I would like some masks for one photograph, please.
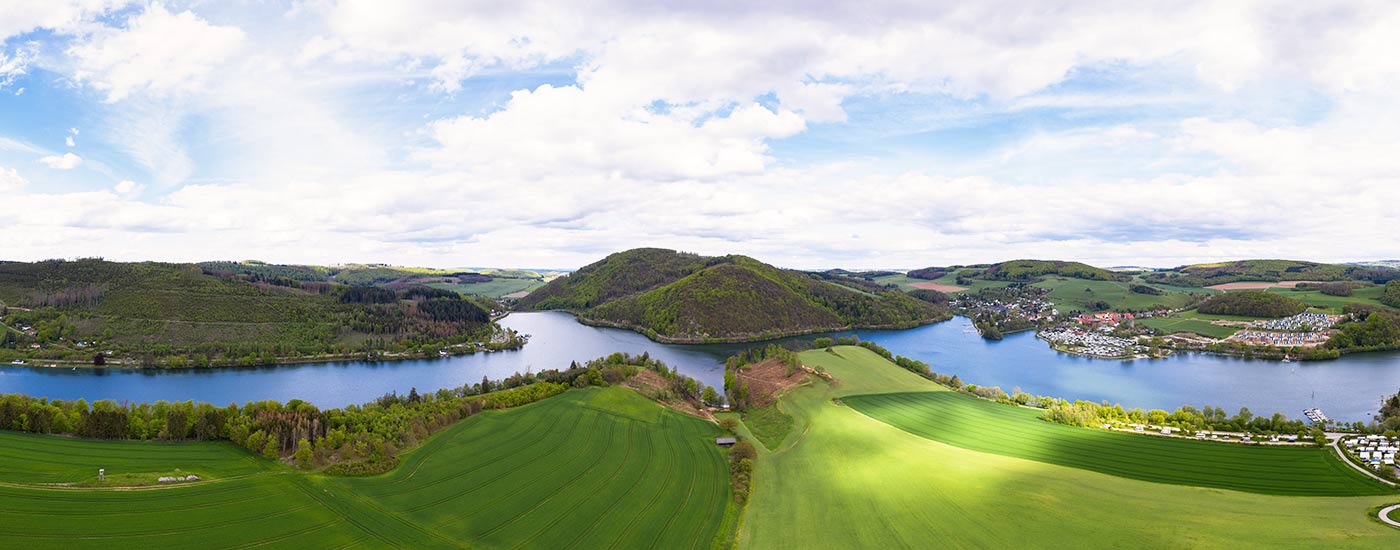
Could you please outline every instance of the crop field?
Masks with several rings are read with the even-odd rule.
[[[1041,421],[1037,410],[1004,405],[951,392],[927,392],[850,396],[844,402],[864,414],[921,437],[972,450],[1096,471],[1141,480],[1285,495],[1336,496],[1387,494],[1394,493],[1342,463],[1330,450],[1320,448],[1251,446],[1117,433]]]
[[[300,476],[274,475],[223,482],[137,491],[43,489],[0,486],[0,514],[6,518],[0,525],[0,546],[11,548],[168,548],[181,547],[222,548],[255,546],[293,548],[329,548],[360,543],[367,537],[349,520],[320,505],[310,494]]]
[[[0,434],[0,548],[168,547],[244,547],[335,548],[357,546],[537,548],[709,548],[719,535],[730,497],[728,470],[713,440],[721,431],[712,424],[668,410],[626,388],[577,390],[518,409],[485,412],[451,427],[405,455],[401,467],[386,475],[364,478],[334,478],[297,472],[229,445],[196,443],[156,444]],[[109,474],[133,471],[164,473],[177,469],[209,476],[207,481],[132,490],[49,486],[40,484],[83,481],[102,466]]]
[[[1033,285],[1050,289],[1049,299],[1063,310],[1068,309],[1091,310],[1089,304],[1098,301],[1105,301],[1113,310],[1140,310],[1158,307],[1173,308],[1184,306],[1189,300],[1188,294],[1179,288],[1156,285],[1147,285],[1162,291],[1161,295],[1140,294],[1131,291],[1130,287],[1135,284],[1145,284],[1139,281],[1129,282],[1089,280],[1056,276],[1049,276],[1044,280]],[[1195,292],[1205,294],[1213,291],[1200,289],[1191,289]]]
[[[1304,302],[1325,313],[1334,314],[1340,314],[1345,306],[1351,304],[1362,304],[1377,307],[1388,307],[1378,301],[1385,287],[1380,286],[1354,289],[1352,296],[1331,296],[1316,290],[1305,291],[1286,289],[1270,289],[1269,292],[1278,293]]]
[[[178,469],[210,479],[249,475],[267,470],[274,464],[256,457],[231,444],[223,442],[172,443],[90,440],[0,431],[0,482],[21,483],[83,483],[96,481],[99,468],[104,468],[108,477],[147,473],[162,474]]]
[[[783,408],[795,418],[793,433],[783,450],[759,455],[752,494],[738,539],[739,548],[1004,548],[1264,548],[1289,547],[1370,549],[1394,545],[1395,532],[1366,517],[1366,509],[1396,500],[1394,496],[1334,497],[1324,498],[1281,496],[1144,481],[963,448],[920,437],[865,415],[852,408],[849,395],[882,392],[939,392],[939,387],[862,349],[838,346],[837,356],[820,351],[803,352],[803,364],[821,367],[836,379],[793,389],[782,398]],[[970,425],[973,431],[991,430]]]
[[[913,278],[902,275],[893,275],[875,278],[875,282],[881,284],[896,284],[901,290],[908,291],[916,289],[913,283],[933,283],[950,286],[966,287],[966,290],[956,292],[975,292],[984,288],[998,288],[1007,286],[1011,283],[1003,281],[992,281],[976,279],[968,280],[966,285],[958,285],[955,274],[949,274],[933,280]]]
[[[712,424],[666,410],[625,388],[576,390],[524,408],[517,413],[479,416],[415,451],[397,470],[386,476],[335,482],[342,490],[434,532],[456,540],[472,540],[489,547],[592,548],[705,548],[715,539],[729,495],[727,469],[713,439],[722,432]]]
[[[1215,338],[1228,338],[1240,329],[1236,327],[1215,325],[1205,320],[1174,317],[1156,317],[1137,320],[1137,322],[1167,334],[1187,332]]]

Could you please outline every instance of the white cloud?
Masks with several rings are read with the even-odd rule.
[[[62,155],[52,155],[41,157],[38,161],[53,169],[60,170],[70,170],[82,164],[83,160],[81,157],[72,153],[65,153]]]
[[[10,55],[0,49],[0,90],[12,86],[17,78],[25,74],[37,54],[37,46],[31,42],[17,47]],[[14,94],[21,95],[25,89],[21,87]]]
[[[92,253],[118,258],[200,259],[190,254],[296,261],[386,261],[443,265],[488,263],[571,267],[624,247],[656,245],[714,253],[740,252],[792,266],[906,266],[1052,256],[1108,263],[1166,264],[1234,256],[1302,256],[1322,260],[1394,255],[1400,243],[1373,228],[1395,227],[1400,115],[1390,92],[1400,80],[1394,4],[1326,3],[1286,6],[1250,2],[1147,4],[1071,2],[1041,11],[1019,2],[906,2],[671,5],[620,0],[579,3],[474,5],[444,0],[312,2],[251,15],[203,2],[181,9],[152,4],[114,21],[80,10],[56,19],[69,46],[32,61],[101,92],[107,98],[83,145],[110,144],[143,174],[112,176],[92,192],[6,196],[12,211],[40,212],[71,204],[62,216],[23,215],[13,221],[20,259]],[[805,149],[780,140],[827,128],[856,144],[921,109],[950,111],[969,144],[925,144],[921,135],[902,136],[891,149],[847,153],[839,141]],[[1277,118],[1217,106],[1275,102]],[[51,166],[82,161],[25,146]],[[33,17],[11,24],[8,14],[0,29],[45,26]]]
[[[72,32],[78,24],[95,16],[130,3],[131,0],[47,0],[39,2],[23,0],[0,0],[0,13],[5,14],[0,19],[0,42],[14,35],[22,34],[40,28],[52,29],[59,32]]]
[[[65,137],[65,145],[68,147],[73,147],[77,146],[72,136],[69,136]]]
[[[18,174],[18,172],[13,168],[0,167],[0,192],[6,193],[19,191],[28,185],[28,181]]]
[[[129,180],[122,180],[113,186],[113,191],[120,195],[129,195],[139,193],[146,187]]]
[[[225,62],[230,60],[243,44],[245,33],[236,27],[212,25],[192,12],[172,13],[158,3],[149,5],[141,14],[128,18],[124,29],[102,28],[69,49],[68,54],[76,61],[75,77],[107,93],[107,102],[119,101],[134,93],[144,91],[160,94],[199,89],[204,79]]]
[[[610,103],[606,97],[575,86],[556,88],[546,85],[532,91],[516,91],[505,108],[485,118],[467,116],[437,121],[429,125],[429,134],[440,146],[418,151],[415,158],[439,167],[459,167],[521,177],[588,172],[667,180],[682,178],[715,178],[736,174],[761,172],[767,162],[765,138],[790,136],[804,129],[802,119],[790,111],[775,112],[755,104],[736,108],[727,115],[698,122],[690,112],[655,113],[639,107]]]

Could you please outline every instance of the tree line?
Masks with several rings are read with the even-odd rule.
[[[228,441],[268,458],[289,460],[305,469],[323,468],[332,475],[354,475],[379,473],[396,467],[399,454],[420,444],[430,435],[482,411],[519,406],[557,395],[571,387],[604,386],[624,381],[643,369],[658,372],[696,400],[704,390],[695,382],[653,358],[618,353],[560,370],[519,373],[495,382],[485,378],[479,383],[421,394],[415,388],[405,395],[389,393],[367,404],[323,409],[301,400],[251,402],[220,407],[207,403],[161,401],[137,404],[107,400],[53,400],[18,394],[0,394],[0,429],[32,433],[67,435],[103,439],[182,441]]]

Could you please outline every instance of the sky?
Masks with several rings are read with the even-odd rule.
[[[786,268],[904,268],[1036,258],[1164,267],[1222,259],[1269,258],[1348,261],[1400,258],[1400,32],[1400,2],[1207,2],[675,1],[237,0],[170,2],[111,0],[0,0],[0,260],[95,257],[127,261],[260,260],[285,263],[574,268],[627,248],[654,246],[708,254],[743,253]]]

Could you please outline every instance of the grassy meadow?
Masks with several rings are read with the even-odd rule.
[[[507,295],[524,291],[531,291],[545,284],[544,280],[534,279],[519,279],[497,278],[487,282],[475,283],[451,283],[441,282],[429,283],[424,286],[457,292],[464,295],[482,296],[494,299],[500,299]]]
[[[836,379],[793,389],[778,403],[795,421],[794,427],[780,451],[760,452],[751,500],[746,510],[738,542],[740,548],[1007,548],[1254,548],[1289,547],[1372,548],[1393,545],[1398,533],[1365,517],[1369,507],[1397,500],[1397,496],[1333,497],[1292,497],[1143,481],[1086,470],[969,449],[921,437],[867,416],[848,404],[851,395],[898,392],[949,392],[860,348],[838,347],[835,355],[818,350],[803,353],[803,363],[824,369]]]
[[[1152,285],[1136,280],[1130,282],[1089,280],[1057,276],[1048,276],[1043,280],[1032,285],[1050,289],[1048,298],[1061,310],[1080,310],[1091,311],[1091,302],[1102,301],[1108,303],[1113,310],[1142,310],[1164,308],[1173,309],[1186,305],[1190,299],[1189,292],[1203,294],[1215,292],[1204,289],[1190,289],[1160,285]],[[1162,295],[1155,295],[1136,293],[1129,290],[1132,285],[1147,285],[1162,291]]]
[[[587,388],[514,409],[485,412],[456,424],[405,455],[400,466],[389,474],[363,478],[335,478],[303,473],[224,444],[112,442],[0,433],[0,548],[169,547],[234,547],[341,548],[345,547],[626,548],[709,548],[719,536],[731,501],[727,468],[713,438],[721,433],[713,424],[665,409],[627,388]],[[207,476],[207,481],[130,490],[53,485],[85,482],[100,466],[110,475],[138,471],[151,478],[178,469]]]
[[[1345,306],[1353,304],[1359,304],[1377,307],[1388,307],[1377,300],[1385,289],[1382,285],[1354,289],[1352,296],[1334,296],[1325,294],[1317,290],[1297,290],[1281,288],[1268,289],[1268,292],[1276,293],[1305,302],[1314,308],[1313,311],[1334,314],[1340,314]]]
[[[276,464],[254,456],[227,442],[197,442],[183,443],[95,440],[0,431],[0,483],[48,484],[53,483],[95,483],[99,468],[105,469],[107,477],[152,474],[164,475],[177,469],[209,480],[250,475],[268,471]],[[151,475],[151,482],[160,475]]]
[[[1390,494],[1394,493],[1343,463],[1329,448],[1257,446],[1156,437],[1081,428],[1040,420],[1041,410],[1005,405],[953,392],[921,392],[849,396],[843,402],[862,413],[915,435],[970,450],[1061,465],[1147,481],[1238,490],[1268,494],[1316,496],[1348,496]]]
[[[1176,317],[1158,317],[1137,320],[1135,322],[1155,329],[1165,334],[1184,333],[1191,333],[1214,338],[1225,338],[1230,336],[1241,329],[1234,327],[1215,325],[1205,320]]]

